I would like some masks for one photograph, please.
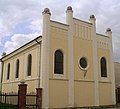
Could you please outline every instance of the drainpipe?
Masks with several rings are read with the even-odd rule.
[[[2,93],[2,86],[3,76],[3,72],[4,64],[4,60],[3,62],[1,58],[0,62],[1,60],[1,66],[2,64],[1,69],[1,75],[0,88],[0,93]]]
[[[38,80],[38,88],[40,88],[40,64],[41,62],[39,57],[39,67]],[[37,40],[39,38],[36,38],[35,40],[39,45],[40,47],[41,43]],[[41,50],[40,48],[40,52],[41,54]],[[42,37],[41,35],[40,37]]]
[[[3,52],[2,55],[2,58],[0,60],[1,64],[2,64],[1,69],[1,74],[0,87],[0,92],[2,92],[2,87],[3,77],[3,73],[4,65],[4,61],[2,61],[2,59],[3,58],[6,56],[6,52]]]

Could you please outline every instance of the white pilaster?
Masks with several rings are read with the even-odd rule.
[[[68,85],[69,83],[68,87],[69,85],[68,93],[69,99],[68,97],[69,101],[69,107],[74,107],[74,57],[73,42],[73,36],[74,30],[73,15],[73,11],[71,6],[69,6],[68,8],[67,6],[66,15],[66,21],[69,26],[68,35],[68,73],[69,81]]]
[[[0,92],[2,92],[2,68],[3,70],[2,66],[2,62],[0,62]]]
[[[3,76],[4,64],[4,60],[3,62],[1,58],[0,66],[0,70],[1,68],[0,73],[0,92],[2,92],[2,86],[3,82],[2,84],[3,80]],[[2,59],[5,55],[6,57],[6,52],[3,52],[2,55]]]
[[[112,102],[114,106],[116,103],[115,89],[115,80],[114,67],[113,54],[112,40],[112,32],[110,28],[109,27],[106,31],[106,35],[109,36],[110,40],[109,42],[110,46],[109,49],[110,47],[110,66],[111,70],[110,74],[111,72],[111,76],[112,88],[111,86],[112,90]]]
[[[51,14],[49,9],[47,7],[45,10],[44,8],[43,15],[43,23],[42,38],[41,53],[41,78],[40,80],[41,84],[40,84],[43,89],[42,96],[42,108],[46,109],[49,108],[49,46],[50,30],[50,16]]]
[[[95,88],[95,106],[99,106],[99,89],[98,76],[99,76],[98,73],[98,60],[97,47],[97,43],[96,30],[96,19],[94,15],[91,15],[89,20],[93,25],[92,31],[93,41],[93,66],[94,70],[93,68],[94,72],[94,78],[95,86],[94,84]]]

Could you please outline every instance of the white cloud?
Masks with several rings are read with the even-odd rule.
[[[11,0],[1,0],[0,3],[0,17],[1,15],[0,20],[0,42],[2,38],[9,35],[13,33],[15,31],[13,31],[17,24],[26,20],[31,21],[35,20],[41,15],[37,13],[41,13],[41,8],[40,4],[41,4],[39,0],[27,0],[24,2],[21,0],[12,0],[12,3]]]
[[[31,20],[29,27],[31,30],[35,31],[39,31],[41,34],[42,26],[42,19],[37,19],[32,21]]]
[[[5,46],[5,50],[8,54],[9,53],[14,50],[21,46],[22,45],[23,45],[36,37],[37,37],[41,34],[37,32],[33,34],[15,34],[11,37],[11,41],[8,41],[6,42],[4,48]]]
[[[104,32],[108,27],[112,28],[113,33],[113,37],[114,49],[115,59],[119,60],[120,63],[120,35],[119,37],[120,31],[119,32],[120,24],[120,12],[119,14],[120,6],[120,1],[118,0],[62,0],[64,1],[58,0],[47,0],[49,1],[41,0],[25,0],[23,3],[23,0],[12,0],[12,3],[11,0],[0,0],[0,42],[2,41],[5,36],[13,34],[10,41],[7,41],[5,44],[5,50],[7,50],[9,52],[21,45],[27,41],[27,39],[31,40],[32,36],[30,37],[27,36],[29,35],[25,35],[20,33],[15,33],[15,35],[13,29],[17,27],[15,26],[26,20],[30,22],[29,23],[28,28],[36,32],[41,33],[42,21],[42,12],[45,7],[51,8],[50,9],[52,14],[51,17],[52,19],[60,21],[65,22],[65,15],[66,7],[70,5],[73,7],[74,15],[76,17],[84,20],[88,20],[90,15],[95,13],[97,25],[97,31],[101,33],[105,33]],[[28,34],[36,34],[32,32]]]

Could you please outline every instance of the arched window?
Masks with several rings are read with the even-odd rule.
[[[100,61],[101,65],[101,77],[107,77],[107,63],[105,58],[103,56]]]
[[[16,73],[15,78],[18,78],[19,76],[19,59],[17,59],[16,62]]]
[[[31,72],[32,64],[32,56],[33,55],[29,54],[27,60],[27,76],[31,76]]]
[[[7,80],[9,80],[10,76],[10,63],[8,63],[7,68]]]
[[[60,50],[56,50],[54,56],[54,73],[57,74],[63,74],[63,58],[64,58],[63,54]]]

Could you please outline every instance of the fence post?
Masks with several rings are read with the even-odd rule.
[[[36,102],[37,108],[35,109],[41,109],[42,107],[42,88],[36,88]]]
[[[20,82],[22,83],[18,85],[19,88],[18,91],[19,96],[18,94],[19,98],[18,96],[19,101],[18,99],[18,105],[19,109],[25,109],[26,107],[26,98],[27,88],[27,84],[24,83],[26,82]]]
[[[5,94],[5,105],[6,103],[6,92]]]

